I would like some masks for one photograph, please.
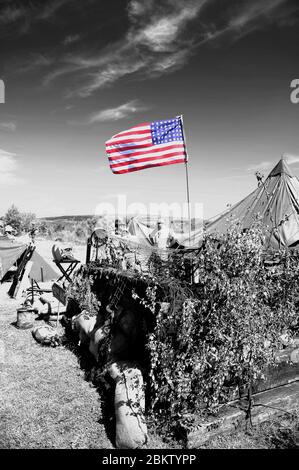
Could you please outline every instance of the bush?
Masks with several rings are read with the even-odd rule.
[[[298,257],[288,252],[280,252],[280,263],[269,269],[265,264],[263,231],[258,225],[243,233],[236,223],[224,234],[217,237],[206,236],[202,249],[192,253],[173,253],[165,263],[156,255],[150,259],[151,267],[147,275],[138,275],[148,286],[144,295],[133,291],[132,297],[155,316],[155,326],[147,330],[147,346],[150,356],[150,366],[148,372],[148,380],[150,408],[157,423],[169,429],[179,421],[185,423],[193,413],[203,416],[207,413],[217,413],[222,405],[230,400],[232,389],[250,388],[253,382],[262,378],[266,367],[275,363],[275,352],[282,346],[279,337],[283,334],[291,337],[297,324],[297,305],[299,269]],[[118,267],[115,258],[117,251],[110,247],[115,256],[108,257],[114,267]],[[197,283],[190,283],[191,266],[197,279]],[[92,283],[92,268],[87,271]],[[80,289],[80,280],[77,284]]]
[[[265,267],[264,259],[262,230],[257,226],[243,234],[238,225],[234,225],[227,234],[219,236],[217,240],[210,236],[206,237],[204,245],[195,261],[198,283],[189,286],[184,279],[173,277],[168,265],[168,279],[160,266],[158,277],[153,276],[155,287],[148,290],[146,302],[154,306],[159,290],[163,290],[165,300],[169,301],[169,309],[159,309],[155,330],[149,337],[148,347],[151,355],[151,369],[150,374],[152,409],[164,417],[166,421],[187,419],[190,413],[204,414],[208,412],[216,413],[222,404],[228,401],[231,395],[231,387],[250,387],[254,381],[263,377],[266,367],[275,363],[275,353],[281,345],[279,336],[283,334],[292,335],[292,330],[297,321],[296,303],[299,266],[297,257],[292,257],[290,253],[281,253],[281,264],[271,270]]]
[[[5,225],[10,225],[18,234],[21,233],[22,229],[22,215],[18,208],[13,204],[7,211],[4,217]]]
[[[32,213],[20,212],[18,208],[13,204],[7,211],[4,217],[5,224],[12,226],[15,230],[17,234],[20,234],[22,231],[29,232],[33,225],[36,221],[36,215]]]

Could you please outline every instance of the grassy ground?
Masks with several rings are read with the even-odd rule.
[[[15,301],[9,301],[1,304],[0,311],[0,414],[0,448],[113,448],[107,437],[105,426],[101,421],[101,404],[99,394],[84,379],[84,372],[80,369],[76,356],[69,350],[63,347],[51,348],[40,346],[33,338],[30,330],[19,330],[12,324],[16,319],[16,311],[17,305]]]
[[[3,284],[0,289],[0,448],[36,449],[43,448],[59,448],[112,449],[114,436],[113,409],[113,402],[108,403],[89,380],[89,370],[78,357],[76,348],[72,345],[53,348],[39,345],[33,338],[30,330],[17,329],[15,325],[18,302],[5,296],[10,284]],[[166,446],[158,436],[152,436],[149,442],[149,448],[165,448]],[[44,324],[40,320],[35,324]]]
[[[104,400],[104,394],[93,386],[90,380],[90,366],[84,363],[84,356],[78,355],[78,348],[71,345],[54,348],[40,346],[33,338],[30,330],[18,330],[15,325],[18,302],[10,299],[6,295],[9,285],[5,284],[0,287],[0,448],[36,449],[41,448],[95,448],[109,449],[113,448],[114,431],[113,412],[113,401]],[[242,429],[230,434],[220,436],[205,444],[204,448],[250,449],[259,448],[298,448],[298,417],[291,418],[285,415],[277,419],[254,428],[249,435]],[[181,448],[178,443],[171,441],[164,443],[161,437],[151,430],[148,448],[157,449]]]
[[[299,409],[291,416],[285,414],[253,427],[247,431],[244,423],[244,428],[225,435],[220,435],[204,444],[201,448],[214,449],[284,449],[299,448]]]

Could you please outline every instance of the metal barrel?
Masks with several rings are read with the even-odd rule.
[[[28,329],[33,327],[33,310],[31,309],[27,309],[26,307],[22,307],[18,309],[17,310],[17,327],[21,329]]]

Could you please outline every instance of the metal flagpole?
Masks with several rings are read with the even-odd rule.
[[[184,144],[186,156],[185,163],[186,183],[187,194],[188,214],[188,218],[189,224],[188,222],[189,228],[189,243],[191,243],[191,222],[190,203],[190,198],[189,185],[188,166],[188,155],[186,143],[186,139],[184,130],[183,119],[183,115],[181,115],[177,117],[180,119]]]

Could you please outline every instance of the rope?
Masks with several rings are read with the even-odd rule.
[[[295,415],[295,414],[278,407],[273,406],[260,403],[255,404],[252,395],[252,388],[250,384],[248,391],[248,405],[247,409],[241,408],[244,411],[246,411],[246,418],[245,416],[246,423],[246,427],[248,426],[248,422],[249,422],[251,427],[253,427],[252,418],[252,409],[255,407],[261,407],[273,409],[279,411],[292,417],[296,416]]]

